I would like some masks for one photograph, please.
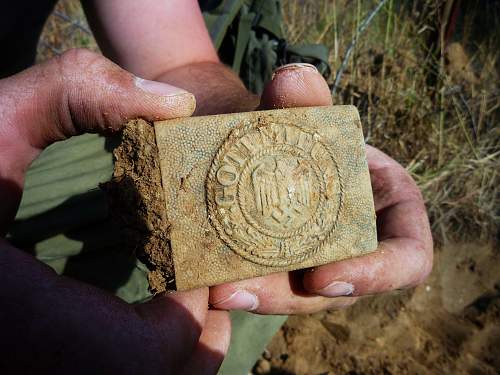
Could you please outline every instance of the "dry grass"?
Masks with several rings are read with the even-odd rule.
[[[499,49],[494,47],[500,34],[496,28],[484,26],[484,38],[475,40],[479,30],[472,30],[474,22],[487,14],[492,25],[500,20],[494,18],[498,14],[498,1],[496,10],[483,9],[484,14],[470,1],[467,11],[468,15],[442,60],[429,41],[438,29],[438,10],[434,1],[418,1],[405,8],[405,2],[389,0],[365,33],[361,36],[341,82],[342,90],[333,98],[336,103],[356,104],[361,112],[367,141],[391,155],[406,167],[422,189],[427,205],[435,237],[438,242],[452,240],[486,239],[497,234],[499,221],[500,173],[500,128]],[[377,1],[305,0],[286,0],[284,11],[289,36],[292,41],[322,42],[331,48],[330,61],[335,75],[335,68],[339,67],[345,50],[368,11],[375,7]]]
[[[461,32],[455,36],[456,42],[448,52],[448,61],[440,56],[432,42],[432,34],[439,30],[436,2],[432,0],[411,1],[411,9],[402,5],[410,2],[389,0],[384,8],[376,17],[365,33],[361,35],[341,82],[341,89],[333,99],[337,104],[348,103],[357,105],[361,112],[367,141],[385,151],[405,166],[420,186],[426,200],[435,238],[439,242],[450,240],[486,239],[498,235],[500,187],[500,126],[499,51],[497,45],[500,32],[494,25],[498,23],[498,1],[476,0],[466,3],[468,16],[462,23]],[[346,49],[367,12],[378,3],[372,0],[284,0],[284,14],[289,39],[292,43],[303,42],[322,42],[331,48],[330,60],[333,69],[332,82]],[[43,60],[70,47],[85,47],[98,50],[93,37],[86,31],[88,27],[78,2],[74,0],[62,0],[49,20],[39,46],[39,58]],[[483,29],[478,31],[477,24],[483,22],[485,16],[489,17]]]

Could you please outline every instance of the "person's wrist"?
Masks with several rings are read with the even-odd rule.
[[[260,101],[260,96],[250,92],[246,88],[235,72],[228,67],[219,62],[213,62],[199,62],[178,67],[164,72],[154,77],[155,80],[165,82],[185,89],[194,94],[196,98],[197,107],[194,115],[205,115],[253,111],[258,108]]]

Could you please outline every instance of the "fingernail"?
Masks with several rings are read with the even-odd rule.
[[[135,77],[134,81],[136,86],[140,89],[151,94],[162,96],[174,96],[187,94],[189,93],[185,90],[162,82],[147,80],[139,77]]]
[[[317,291],[317,294],[327,297],[335,297],[352,295],[354,291],[354,287],[352,284],[340,281],[334,281],[324,288]]]
[[[213,304],[214,307],[221,308],[229,310],[238,310],[251,311],[255,310],[258,306],[258,301],[257,297],[253,294],[244,290],[240,290],[235,292],[227,298],[217,302]]]
[[[273,76],[277,74],[285,71],[296,70],[307,70],[318,73],[317,69],[314,65],[306,63],[291,63],[279,67],[274,71]]]

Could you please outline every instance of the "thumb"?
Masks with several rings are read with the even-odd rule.
[[[332,105],[332,100],[331,93],[326,81],[314,66],[310,64],[300,63],[292,63],[280,67],[276,69],[271,80],[265,86],[261,99],[260,107],[263,109],[273,109],[299,107],[318,106],[323,106]]]
[[[195,100],[193,95],[184,90],[167,84],[140,79],[125,71],[104,57],[82,49],[69,51],[58,57],[24,71],[16,75],[0,81],[0,113],[4,119],[0,127],[0,141],[4,144],[12,140],[11,149],[15,154],[32,159],[45,147],[54,142],[85,132],[112,132],[120,129],[127,119],[141,117],[150,120],[165,119],[192,115],[195,107]]]
[[[202,288],[200,289],[161,295],[157,296],[150,301],[142,304],[135,305],[135,310],[139,315],[153,326],[155,330],[162,338],[163,345],[162,353],[169,367],[178,368],[183,367],[197,346],[206,321],[208,309],[208,288]],[[171,345],[173,341],[176,345]]]
[[[148,81],[135,77],[104,57],[82,49],[69,51],[60,56],[26,70],[16,75],[0,80],[0,175],[0,196],[8,196],[7,205],[0,205],[0,235],[17,210],[17,205],[20,200],[25,170],[44,148],[54,142],[85,132],[112,132],[120,129],[127,119],[140,117],[150,120],[165,119],[192,115],[195,108],[195,97],[186,91],[164,83]]]

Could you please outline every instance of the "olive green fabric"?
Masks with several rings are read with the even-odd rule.
[[[120,244],[117,239],[121,238],[118,230],[108,216],[105,194],[98,188],[99,183],[110,180],[112,170],[112,149],[114,140],[88,134],[57,143],[47,148],[29,169],[26,176],[24,193],[16,219],[8,235],[8,239],[17,246],[31,252],[38,258],[54,268],[57,272],[103,288],[115,294],[128,302],[136,302],[150,297],[144,266],[135,260],[133,256],[120,250]]]

